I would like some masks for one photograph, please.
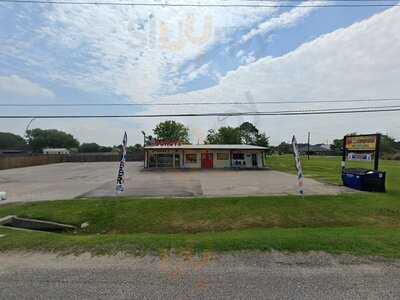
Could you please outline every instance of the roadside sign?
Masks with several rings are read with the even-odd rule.
[[[351,161],[372,161],[372,157],[371,153],[356,153],[350,152],[352,153],[348,153],[347,159]]]
[[[345,148],[349,151],[374,151],[376,150],[377,142],[378,139],[376,134],[372,134],[374,135],[366,135],[350,136],[346,136],[345,139]]]
[[[364,191],[379,192],[386,192],[385,181],[386,176],[385,172],[378,171],[380,154],[380,146],[381,134],[370,134],[368,135],[350,135],[343,138],[342,169],[342,180],[344,185],[351,188]],[[346,168],[346,160],[353,161],[371,161],[374,160],[374,170],[361,168]]]
[[[367,134],[365,135],[348,135],[343,138],[342,170],[345,168],[345,163],[346,159],[350,160],[371,161],[373,155],[374,161],[374,170],[377,171],[379,162],[380,151],[380,142],[381,134]]]

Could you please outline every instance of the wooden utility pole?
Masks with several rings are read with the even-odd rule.
[[[308,161],[310,158],[310,132],[308,132],[308,140],[307,151]]]

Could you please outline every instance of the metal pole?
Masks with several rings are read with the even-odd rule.
[[[380,148],[381,134],[377,134],[376,137],[376,147],[375,151],[374,166],[374,170],[377,171],[378,171],[379,163],[380,152]]]
[[[142,131],[143,136],[144,138],[143,142],[143,146],[144,162],[144,168],[146,168],[146,153],[145,149],[146,141],[146,135],[144,131]]]
[[[343,139],[342,152],[342,173],[345,168],[346,154],[346,135]]]
[[[308,144],[307,151],[308,161],[310,158],[310,132],[308,132]]]

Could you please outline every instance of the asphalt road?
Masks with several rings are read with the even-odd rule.
[[[144,171],[142,162],[129,162],[127,166],[128,179],[126,185],[126,191],[120,196],[149,197],[155,197],[226,196],[277,195],[298,194],[296,175],[269,170],[173,170]],[[2,204],[20,201],[59,200],[75,198],[92,197],[115,196],[116,177],[118,166],[118,162],[100,162],[96,163],[64,163],[5,170],[0,170],[0,190],[8,193],[8,200],[0,202]],[[350,190],[345,188],[321,183],[307,177],[304,183],[305,194],[336,194]]]
[[[232,255],[219,255],[205,254],[202,258],[189,256],[183,257],[167,256],[162,258],[149,256],[139,258],[120,256],[109,257],[71,256],[61,256],[42,254],[4,254],[0,255],[0,299],[7,299],[400,299],[400,261],[384,261],[380,259],[355,258],[348,256],[333,256],[321,253],[286,255],[279,253],[243,253]]]

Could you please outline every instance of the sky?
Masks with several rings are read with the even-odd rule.
[[[261,101],[284,101],[389,98],[400,98],[400,7],[366,7],[326,8],[327,2],[306,2],[291,2],[295,7],[192,7],[30,4],[0,3],[0,104],[46,104],[103,103],[107,104],[213,102],[246,102],[240,105],[123,106],[57,107],[12,107],[0,106],[0,115],[155,114],[291,110],[367,106],[396,105],[400,102],[387,102],[308,104],[301,103],[268,105],[254,103]],[[187,117],[169,118],[183,123],[189,128],[191,143],[202,143],[208,130],[226,126],[235,126],[249,120],[270,137],[271,144],[276,145],[296,135],[298,142],[304,142],[311,131],[312,143],[327,143],[350,132],[367,133],[381,132],[400,139],[399,111],[351,115],[204,117]],[[154,126],[166,118],[124,118],[120,119],[35,119],[30,128],[54,128],[70,132],[81,142],[95,142],[105,145],[120,145],[123,133],[127,131],[130,145],[144,141],[141,131],[151,134]],[[0,119],[0,130],[23,135],[30,119]],[[297,7],[317,3],[320,7]]]

